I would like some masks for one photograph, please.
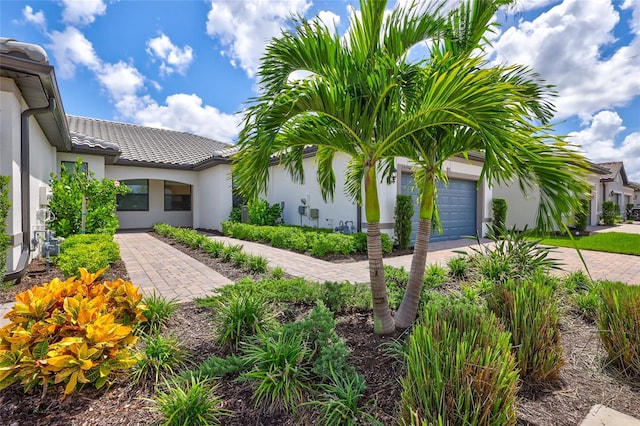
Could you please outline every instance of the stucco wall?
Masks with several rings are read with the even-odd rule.
[[[230,174],[231,166],[223,164],[198,172],[198,184],[196,187],[194,205],[194,227],[198,227],[212,229],[221,230],[221,222],[228,220],[232,205],[232,182]]]
[[[149,211],[121,211],[117,212],[120,223],[120,229],[144,229],[152,227],[157,222],[167,223],[174,226],[189,227],[193,225],[193,211],[196,206],[194,202],[195,186],[198,182],[197,172],[186,170],[162,169],[143,167],[105,165],[105,177],[109,179],[121,180],[136,179],[149,179]],[[164,211],[164,179],[192,185],[192,211]]]
[[[21,95],[13,80],[0,77],[0,175],[11,177],[10,185],[9,200],[12,206],[9,211],[5,232],[14,239],[18,241],[22,241],[21,222],[20,171],[19,167],[20,159],[20,113],[22,108],[20,103]],[[17,265],[21,251],[21,246],[10,247],[8,253],[7,264],[8,270],[13,270]]]

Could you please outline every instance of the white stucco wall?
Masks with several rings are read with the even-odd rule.
[[[85,164],[86,162],[89,171],[94,173],[94,178],[102,180],[105,176],[105,162],[104,157],[100,156],[84,154],[69,153],[61,152],[57,152],[57,168],[56,172],[59,173],[61,163],[64,161],[75,162],[79,156]]]
[[[198,172],[198,184],[196,188],[194,200],[194,227],[221,230],[221,222],[228,220],[232,205],[232,181],[230,173],[231,165],[222,164]]]
[[[341,154],[334,159],[334,168],[336,176],[336,188],[334,200],[325,202],[322,198],[321,192],[317,182],[316,169],[313,157],[304,159],[304,170],[305,180],[303,184],[294,183],[282,167],[274,166],[270,168],[269,181],[269,187],[265,198],[271,204],[279,203],[284,201],[284,222],[290,224],[325,228],[332,227],[337,227],[340,221],[352,221],[355,228],[357,221],[357,207],[344,193],[345,172],[348,161],[348,156]],[[298,206],[302,205],[301,198],[307,198],[307,207],[303,216],[298,213]],[[310,209],[318,209],[319,216],[317,220],[310,217]]]
[[[20,170],[19,166],[20,160],[20,126],[21,96],[19,91],[12,79],[0,78],[0,175],[11,177],[9,199],[11,203],[5,231],[11,237],[21,241],[21,213]],[[21,246],[9,247],[7,262],[8,269],[13,270],[17,265],[21,251]]]
[[[149,211],[122,211],[116,212],[120,222],[120,229],[143,229],[150,228],[157,222],[167,223],[174,226],[189,227],[193,225],[193,211],[196,206],[194,198],[198,181],[197,172],[188,170],[168,169],[160,169],[147,167],[127,166],[105,165],[105,178],[117,180],[142,179],[149,179]],[[164,180],[174,181],[192,185],[192,211],[164,211]]]

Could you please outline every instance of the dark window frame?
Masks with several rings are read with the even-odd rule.
[[[191,212],[193,208],[192,195],[193,194],[192,185],[175,181],[163,180],[163,203],[165,212],[172,211],[178,211]],[[181,186],[189,188],[188,194],[167,194],[168,186]]]
[[[127,182],[137,181],[136,182],[146,181],[146,193],[142,192],[137,193],[133,191],[125,195],[118,195],[117,198],[117,212],[140,211],[149,211],[149,179],[130,179],[126,180],[121,180],[120,183],[128,186]],[[132,196],[146,200],[146,208],[125,208],[121,207],[122,199],[126,200],[127,198],[131,198]],[[132,184],[133,185],[141,185],[140,183]]]

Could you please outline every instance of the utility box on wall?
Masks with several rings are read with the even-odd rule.
[[[319,217],[319,209],[315,208],[311,208],[313,209],[310,209],[310,218],[314,219],[318,219]]]

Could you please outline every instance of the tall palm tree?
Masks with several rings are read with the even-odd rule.
[[[588,193],[589,187],[585,179],[588,168],[585,159],[557,136],[552,135],[547,123],[554,111],[549,99],[554,93],[531,71],[523,67],[490,67],[483,61],[473,58],[487,41],[484,37],[491,28],[491,19],[500,3],[469,1],[450,13],[444,37],[433,44],[430,57],[425,64],[425,85],[437,84],[437,80],[429,77],[430,69],[439,69],[447,63],[477,63],[470,70],[471,74],[488,73],[495,77],[487,88],[487,113],[472,126],[447,125],[412,134],[406,144],[397,146],[395,154],[410,158],[417,167],[416,180],[419,190],[419,215],[418,228],[408,283],[403,300],[395,316],[396,326],[403,328],[409,327],[415,319],[422,287],[433,217],[436,212],[436,180],[447,178],[443,173],[443,163],[455,156],[464,156],[473,151],[483,153],[485,158],[480,178],[489,184],[517,180],[524,191],[538,187],[542,196],[537,218],[537,228],[544,230],[560,224],[564,214],[580,209],[580,195]],[[419,104],[412,107],[420,110]]]

